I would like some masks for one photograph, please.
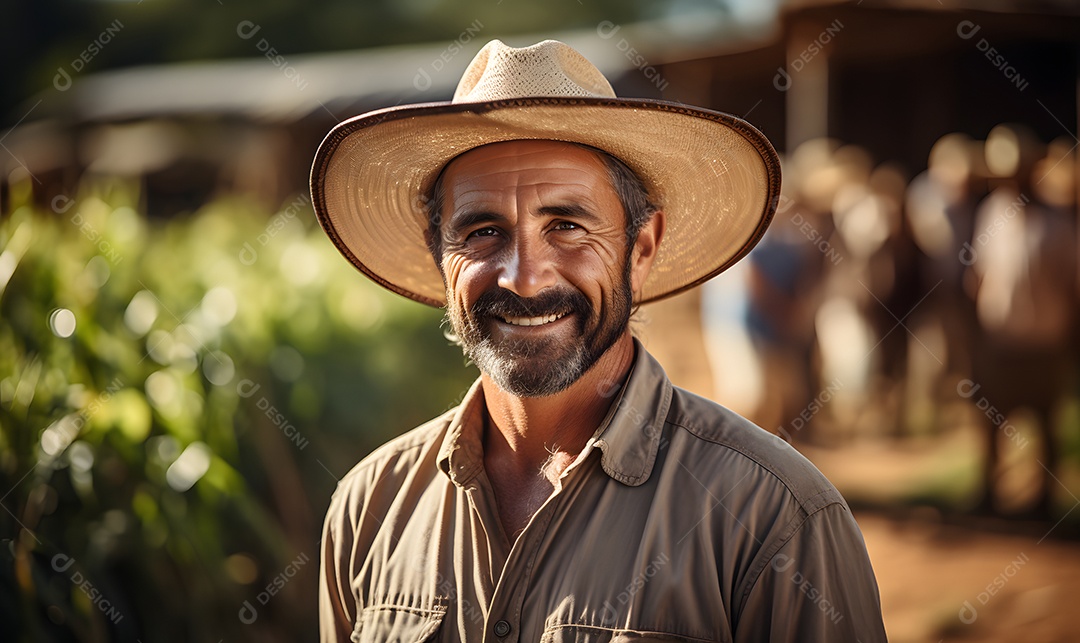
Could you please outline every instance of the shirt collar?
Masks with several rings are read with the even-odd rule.
[[[603,452],[601,464],[605,472],[612,478],[630,486],[638,486],[647,481],[652,471],[660,446],[673,392],[672,384],[661,366],[635,338],[635,359],[628,379],[616,396],[607,417],[597,431],[596,444]]]
[[[623,386],[617,390],[607,415],[583,451],[583,455],[594,447],[602,449],[601,466],[610,477],[629,486],[638,486],[647,481],[652,472],[661,443],[664,426],[672,398],[673,388],[662,367],[634,338],[635,358],[629,376]],[[483,390],[479,378],[472,386],[453,415],[440,448],[438,466],[457,485],[467,484],[483,468],[483,449],[482,440],[485,412]]]
[[[473,384],[454,412],[443,439],[437,462],[438,467],[457,485],[462,486],[468,483],[483,467],[483,446],[482,442],[485,408],[483,390],[480,377]]]

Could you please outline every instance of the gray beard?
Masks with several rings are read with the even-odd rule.
[[[544,355],[553,355],[559,351],[553,341],[539,342],[516,342],[507,346],[498,346],[489,338],[471,347],[463,346],[465,354],[482,372],[486,374],[502,389],[518,397],[528,398],[549,396],[562,392],[583,376],[599,357],[589,355],[584,342],[577,343],[568,354],[560,355],[557,360],[544,359]]]
[[[452,311],[453,303],[448,303],[445,321],[453,331],[453,337],[461,346],[466,357],[502,389],[518,397],[545,397],[564,391],[581,378],[622,335],[629,325],[632,303],[628,261],[623,286],[616,294],[608,315],[598,320],[598,328],[585,336],[586,315],[592,310],[575,310],[578,317],[578,338],[569,348],[553,338],[530,340],[496,342],[470,318]],[[448,292],[448,302],[454,301]]]

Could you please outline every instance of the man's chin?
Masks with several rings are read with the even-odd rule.
[[[575,383],[588,369],[591,364],[585,364],[585,356],[582,350],[560,355],[557,351],[541,351],[527,356],[492,350],[488,347],[481,347],[473,353],[472,358],[482,372],[502,389],[518,397],[545,397],[562,392]]]
[[[550,331],[526,328],[519,332],[501,320],[485,319],[476,327],[475,342],[463,341],[462,346],[469,359],[492,381],[503,390],[518,397],[538,398],[557,394],[569,388],[590,370],[615,344],[617,339],[626,329],[628,316],[616,327],[608,327],[606,333],[600,333],[604,320],[596,320],[596,325],[588,329],[584,328],[579,313],[572,313],[554,323]]]

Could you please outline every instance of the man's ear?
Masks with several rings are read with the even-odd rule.
[[[631,258],[631,286],[636,299],[650,271],[657,254],[665,230],[666,220],[663,211],[656,211],[641,228],[636,239]]]

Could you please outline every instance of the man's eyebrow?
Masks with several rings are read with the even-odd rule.
[[[482,223],[502,222],[506,221],[506,216],[487,210],[471,210],[453,214],[447,226],[449,232],[456,233],[473,226]]]
[[[502,223],[507,221],[507,217],[499,213],[487,210],[467,210],[452,216],[447,226],[448,232],[456,233],[482,223]],[[580,204],[566,204],[541,207],[535,214],[543,216],[564,217],[594,223],[600,221],[600,216]]]
[[[562,205],[546,206],[539,209],[538,213],[543,215],[569,218],[581,220],[592,223],[596,223],[600,220],[599,216],[589,209],[581,205],[575,203]]]

